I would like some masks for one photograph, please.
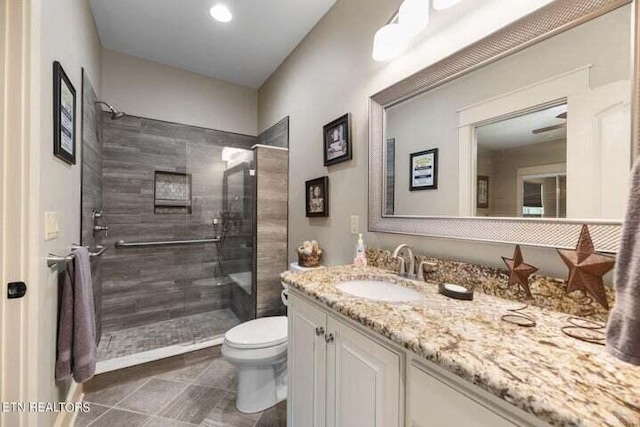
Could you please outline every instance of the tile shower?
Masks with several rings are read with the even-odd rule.
[[[83,128],[82,245],[105,244],[109,249],[100,259],[93,262],[94,280],[101,289],[102,338],[99,348],[99,360],[109,360],[178,344],[182,345],[203,342],[220,336],[239,323],[256,317],[256,296],[263,292],[254,272],[256,239],[260,225],[256,223],[256,178],[253,146],[260,140],[256,137],[171,123],[128,115],[116,120],[92,106],[96,98],[90,83],[85,79]],[[117,242],[161,242],[183,240],[210,239],[221,236],[218,242],[134,247],[118,247]],[[270,132],[269,145],[288,145],[288,119],[285,130],[282,123]],[[273,277],[262,279],[273,291],[276,274],[287,268],[285,259],[269,267]],[[108,227],[108,233],[93,230],[92,211],[104,211],[99,223]],[[259,314],[284,312],[281,302],[273,300],[273,306]],[[286,255],[286,223],[282,251]],[[279,176],[286,176],[286,160]],[[286,212],[286,192],[282,198]]]

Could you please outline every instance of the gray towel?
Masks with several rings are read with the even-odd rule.
[[[61,304],[59,320],[56,371],[56,380],[66,379],[72,375],[75,381],[79,383],[85,382],[92,378],[95,372],[97,351],[96,340],[96,324],[90,266],[90,257],[87,249],[83,247],[73,250],[74,262],[67,263],[61,294]]]
[[[617,260],[615,275],[615,287],[616,295],[615,304],[609,316],[606,337],[606,345],[609,352],[617,358],[635,365],[640,365],[640,160],[635,166],[632,173],[631,193],[622,232],[622,238]]]

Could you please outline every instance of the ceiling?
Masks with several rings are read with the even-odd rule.
[[[89,0],[101,41],[105,48],[195,72],[256,89],[267,79],[332,6],[336,0],[228,0],[224,1],[212,0]],[[223,2],[233,13],[233,21],[221,24],[210,17],[209,10],[212,6]]]
[[[494,123],[478,127],[477,130],[477,141],[480,148],[495,150],[499,150],[535,144],[555,140],[566,139],[566,128],[558,129],[537,134],[533,134],[533,130],[564,123],[568,120],[556,118],[556,116],[567,111],[567,104],[561,105],[542,110]]]

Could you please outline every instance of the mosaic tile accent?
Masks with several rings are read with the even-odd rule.
[[[222,335],[227,331],[241,322],[230,308],[182,317],[141,326],[104,333],[98,348],[98,360],[103,361],[178,344],[196,343]]]
[[[190,180],[190,175],[186,174],[171,173],[156,171],[155,176],[155,196],[156,200],[190,201],[191,197]]]
[[[433,270],[425,274],[424,280],[431,283],[449,283],[460,284],[471,288],[475,291],[505,299],[516,301],[525,302],[525,295],[519,286],[508,286],[509,273],[507,269],[489,267],[417,255],[415,262],[416,267],[422,260],[438,264]],[[581,291],[565,294],[566,282],[561,279],[536,275],[532,275],[530,279],[530,288],[534,299],[525,303],[563,313],[592,318],[606,322],[609,313],[592,299]],[[366,250],[369,266],[382,268],[397,273],[399,262],[393,259],[390,251],[368,246]],[[614,305],[614,292],[611,286],[606,286],[606,291],[610,307]]]

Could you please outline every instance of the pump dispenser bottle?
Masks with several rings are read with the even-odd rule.
[[[363,240],[362,234],[359,234],[358,242],[356,248],[356,252],[354,260],[354,265],[357,267],[367,267],[367,261],[365,247]]]

